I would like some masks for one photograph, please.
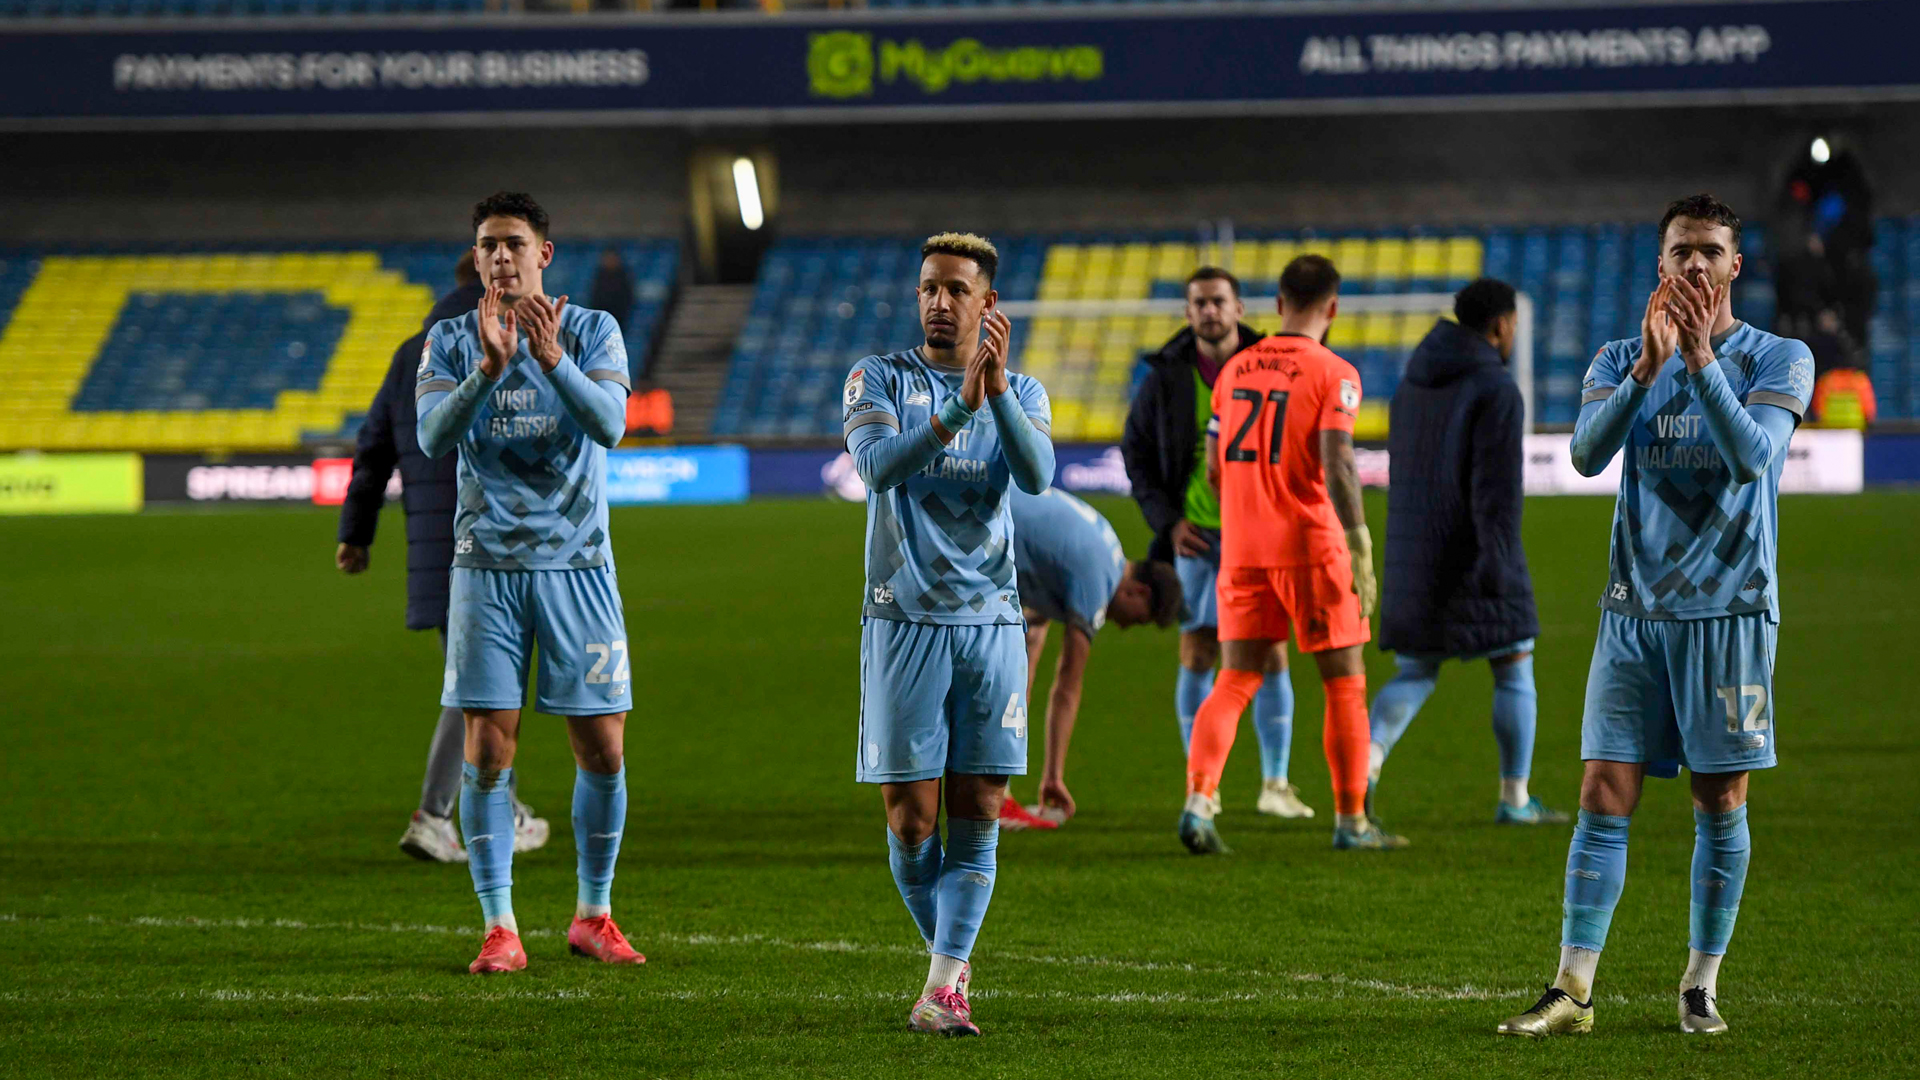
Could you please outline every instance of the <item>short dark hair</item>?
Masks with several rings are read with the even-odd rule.
[[[523,192],[499,191],[478,202],[474,207],[472,217],[472,227],[477,230],[487,219],[497,216],[513,217],[526,221],[540,239],[545,239],[548,235],[550,222],[547,213],[531,196]]]
[[[1665,251],[1665,235],[1669,226],[1676,218],[1685,217],[1730,228],[1733,251],[1739,251],[1743,227],[1741,220],[1732,208],[1709,193],[1701,193],[1671,202],[1659,223],[1658,234],[1661,252]]]
[[[1240,297],[1240,283],[1234,274],[1223,268],[1210,265],[1203,265],[1195,270],[1187,279],[1186,286],[1189,287],[1196,282],[1218,280],[1227,282],[1235,299]]]
[[[1279,278],[1279,293],[1290,306],[1297,308],[1310,308],[1325,301],[1337,292],[1341,277],[1333,262],[1325,256],[1317,254],[1302,254],[1289,262]]]
[[[1128,576],[1146,585],[1149,591],[1149,614],[1154,624],[1162,628],[1172,626],[1183,617],[1185,603],[1181,584],[1178,574],[1172,565],[1164,562],[1141,560],[1129,564]]]
[[[987,239],[972,233],[956,232],[945,232],[928,237],[921,247],[922,260],[936,254],[946,254],[968,259],[974,262],[978,268],[979,274],[990,286],[997,272],[998,260],[998,249]]]
[[[1476,333],[1485,333],[1497,319],[1516,310],[1516,293],[1512,286],[1501,280],[1484,277],[1472,281],[1456,294],[1453,310],[1458,323],[1463,327]]]
[[[474,252],[469,248],[457,259],[454,268],[455,287],[464,288],[470,287],[479,283],[479,274],[474,262]]]

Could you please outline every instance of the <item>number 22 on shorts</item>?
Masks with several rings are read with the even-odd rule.
[[[630,676],[626,641],[622,639],[608,643],[589,643],[585,645],[585,651],[596,658],[584,681],[589,685],[608,684],[621,684],[627,682]],[[616,654],[618,658],[614,669],[610,674],[606,669],[609,662]]]

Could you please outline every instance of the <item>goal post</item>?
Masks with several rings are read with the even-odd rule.
[[[1042,380],[1056,404],[1056,424],[1064,438],[1117,439],[1116,417],[1124,417],[1133,385],[1132,371],[1140,355],[1157,347],[1184,325],[1184,301],[1178,298],[1001,301],[998,309],[1017,322],[1013,366]],[[1339,316],[1330,331],[1327,344],[1359,369],[1368,398],[1356,435],[1377,439],[1385,434],[1385,403],[1390,395],[1377,393],[1381,384],[1396,385],[1411,351],[1437,318],[1451,315],[1454,298],[1449,292],[1411,292],[1341,295]],[[1525,431],[1534,430],[1534,303],[1524,292],[1516,297],[1518,339],[1510,364],[1524,403]],[[1274,312],[1274,296],[1249,296],[1242,299],[1249,313]]]

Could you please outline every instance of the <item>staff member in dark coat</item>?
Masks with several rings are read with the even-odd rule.
[[[430,460],[419,448],[413,387],[428,329],[442,319],[458,317],[474,309],[483,292],[470,252],[456,263],[456,288],[438,301],[418,333],[401,344],[359,430],[350,484],[341,509],[335,565],[349,576],[366,571],[386,488],[397,464],[400,471],[407,533],[407,629],[437,629],[445,653],[456,500],[456,454]],[[426,861],[465,862],[466,854],[450,815],[460,787],[465,731],[462,710],[443,707],[432,738],[420,802],[399,844],[404,853]],[[531,850],[545,844],[551,828],[516,797],[516,851]]]
[[[1185,747],[1198,709],[1210,692],[1219,651],[1215,597],[1220,519],[1219,500],[1200,464],[1215,377],[1230,358],[1261,340],[1262,334],[1239,321],[1244,312],[1237,279],[1225,269],[1203,265],[1190,276],[1186,286],[1186,327],[1149,359],[1149,369],[1133,398],[1120,446],[1134,496],[1154,536],[1148,560],[1174,563],[1187,607],[1180,624],[1179,665],[1176,678],[1176,716]],[[1261,751],[1263,787],[1256,807],[1263,813],[1290,818],[1313,817],[1288,780],[1293,704],[1284,645],[1277,645],[1266,666],[1263,683],[1253,703],[1254,724]]]
[[[1517,339],[1516,291],[1504,282],[1482,277],[1463,288],[1454,301],[1457,323],[1440,319],[1413,352],[1390,407],[1390,468],[1380,647],[1397,653],[1398,675],[1377,693],[1371,708],[1372,777],[1376,782],[1385,759],[1435,687],[1441,661],[1489,660],[1494,678],[1493,726],[1499,749],[1501,779],[1496,821],[1508,824],[1565,823],[1567,815],[1547,809],[1527,788],[1537,718],[1532,653],[1539,626],[1521,535],[1524,408],[1521,392],[1505,366]]]

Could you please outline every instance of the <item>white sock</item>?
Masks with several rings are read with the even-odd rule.
[[[966,961],[942,954],[935,953],[931,955],[929,973],[921,996],[924,997],[939,988],[955,986],[962,971],[966,965]]]
[[[1374,741],[1369,747],[1369,781],[1377,782],[1380,777],[1386,755],[1386,747]]]
[[[1518,778],[1501,778],[1501,799],[1509,806],[1517,809],[1524,808],[1530,800],[1527,777]]]
[[[1723,956],[1703,953],[1697,950],[1689,949],[1689,961],[1681,982],[1681,990],[1702,986],[1711,995],[1717,998],[1717,975]]]
[[[1269,790],[1282,790],[1289,786],[1288,778],[1284,775],[1271,778],[1264,782],[1264,787]]]
[[[1336,828],[1356,832],[1364,831],[1367,826],[1367,817],[1363,814],[1353,815],[1336,813]]]
[[[1193,792],[1187,798],[1184,811],[1195,815],[1203,820],[1211,821],[1215,816],[1217,804],[1216,800],[1198,792]]]
[[[1580,1002],[1592,1002],[1592,986],[1600,953],[1596,951],[1563,945],[1559,969],[1554,985],[1563,990]]]
[[[489,932],[497,926],[502,926],[518,936],[517,920],[511,912],[495,918],[486,920],[485,929]]]
[[[587,919],[610,915],[610,905],[594,905],[582,903],[576,903],[575,919]]]

